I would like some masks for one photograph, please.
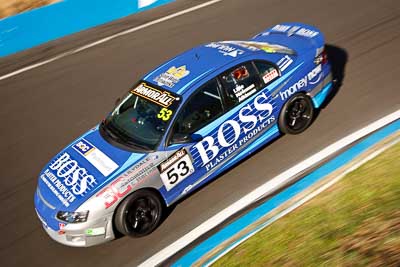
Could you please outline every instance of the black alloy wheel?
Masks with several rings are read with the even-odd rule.
[[[159,224],[163,214],[164,206],[157,194],[150,190],[140,190],[130,195],[121,203],[116,212],[114,220],[116,229],[123,235],[129,235],[133,237],[141,237],[150,234]]]
[[[315,112],[314,109],[313,104],[309,96],[301,93],[293,96],[286,102],[281,111],[279,118],[279,126],[280,130],[284,133],[293,134],[299,134],[309,127],[313,120]]]

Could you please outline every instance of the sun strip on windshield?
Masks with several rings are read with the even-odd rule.
[[[158,89],[152,87],[143,82],[138,85],[138,86],[131,90],[131,93],[137,95],[155,103],[163,107],[168,107],[177,99],[170,92],[166,91],[162,91]]]

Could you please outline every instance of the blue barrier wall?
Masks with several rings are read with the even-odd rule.
[[[40,8],[13,16],[0,20],[0,58],[32,47],[33,47],[58,38],[99,25],[142,11],[174,1],[175,0],[65,0]]]

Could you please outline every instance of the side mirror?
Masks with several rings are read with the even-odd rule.
[[[203,136],[202,136],[199,134],[192,134],[191,137],[192,142],[201,142],[199,141],[203,140]]]
[[[193,135],[187,134],[174,134],[173,138],[171,140],[171,144],[181,144],[198,142],[202,140],[203,138],[201,135],[197,134],[191,134]]]

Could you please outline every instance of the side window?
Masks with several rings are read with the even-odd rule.
[[[174,135],[172,139],[176,139],[177,136],[181,136],[191,134],[204,126],[212,121],[216,118],[223,113],[222,99],[219,93],[218,87],[219,87],[217,80],[213,79],[196,92],[194,96],[186,103],[184,107],[180,112],[174,126]]]
[[[235,67],[220,75],[221,80],[226,92],[230,104],[234,106],[243,101],[255,93],[260,89],[260,84],[258,75],[256,70],[252,64],[249,62],[247,63],[241,64]]]
[[[260,77],[264,83],[266,85],[273,81],[274,80],[279,77],[279,73],[277,70],[271,63],[259,61],[256,61],[255,64],[259,72],[260,76]]]

